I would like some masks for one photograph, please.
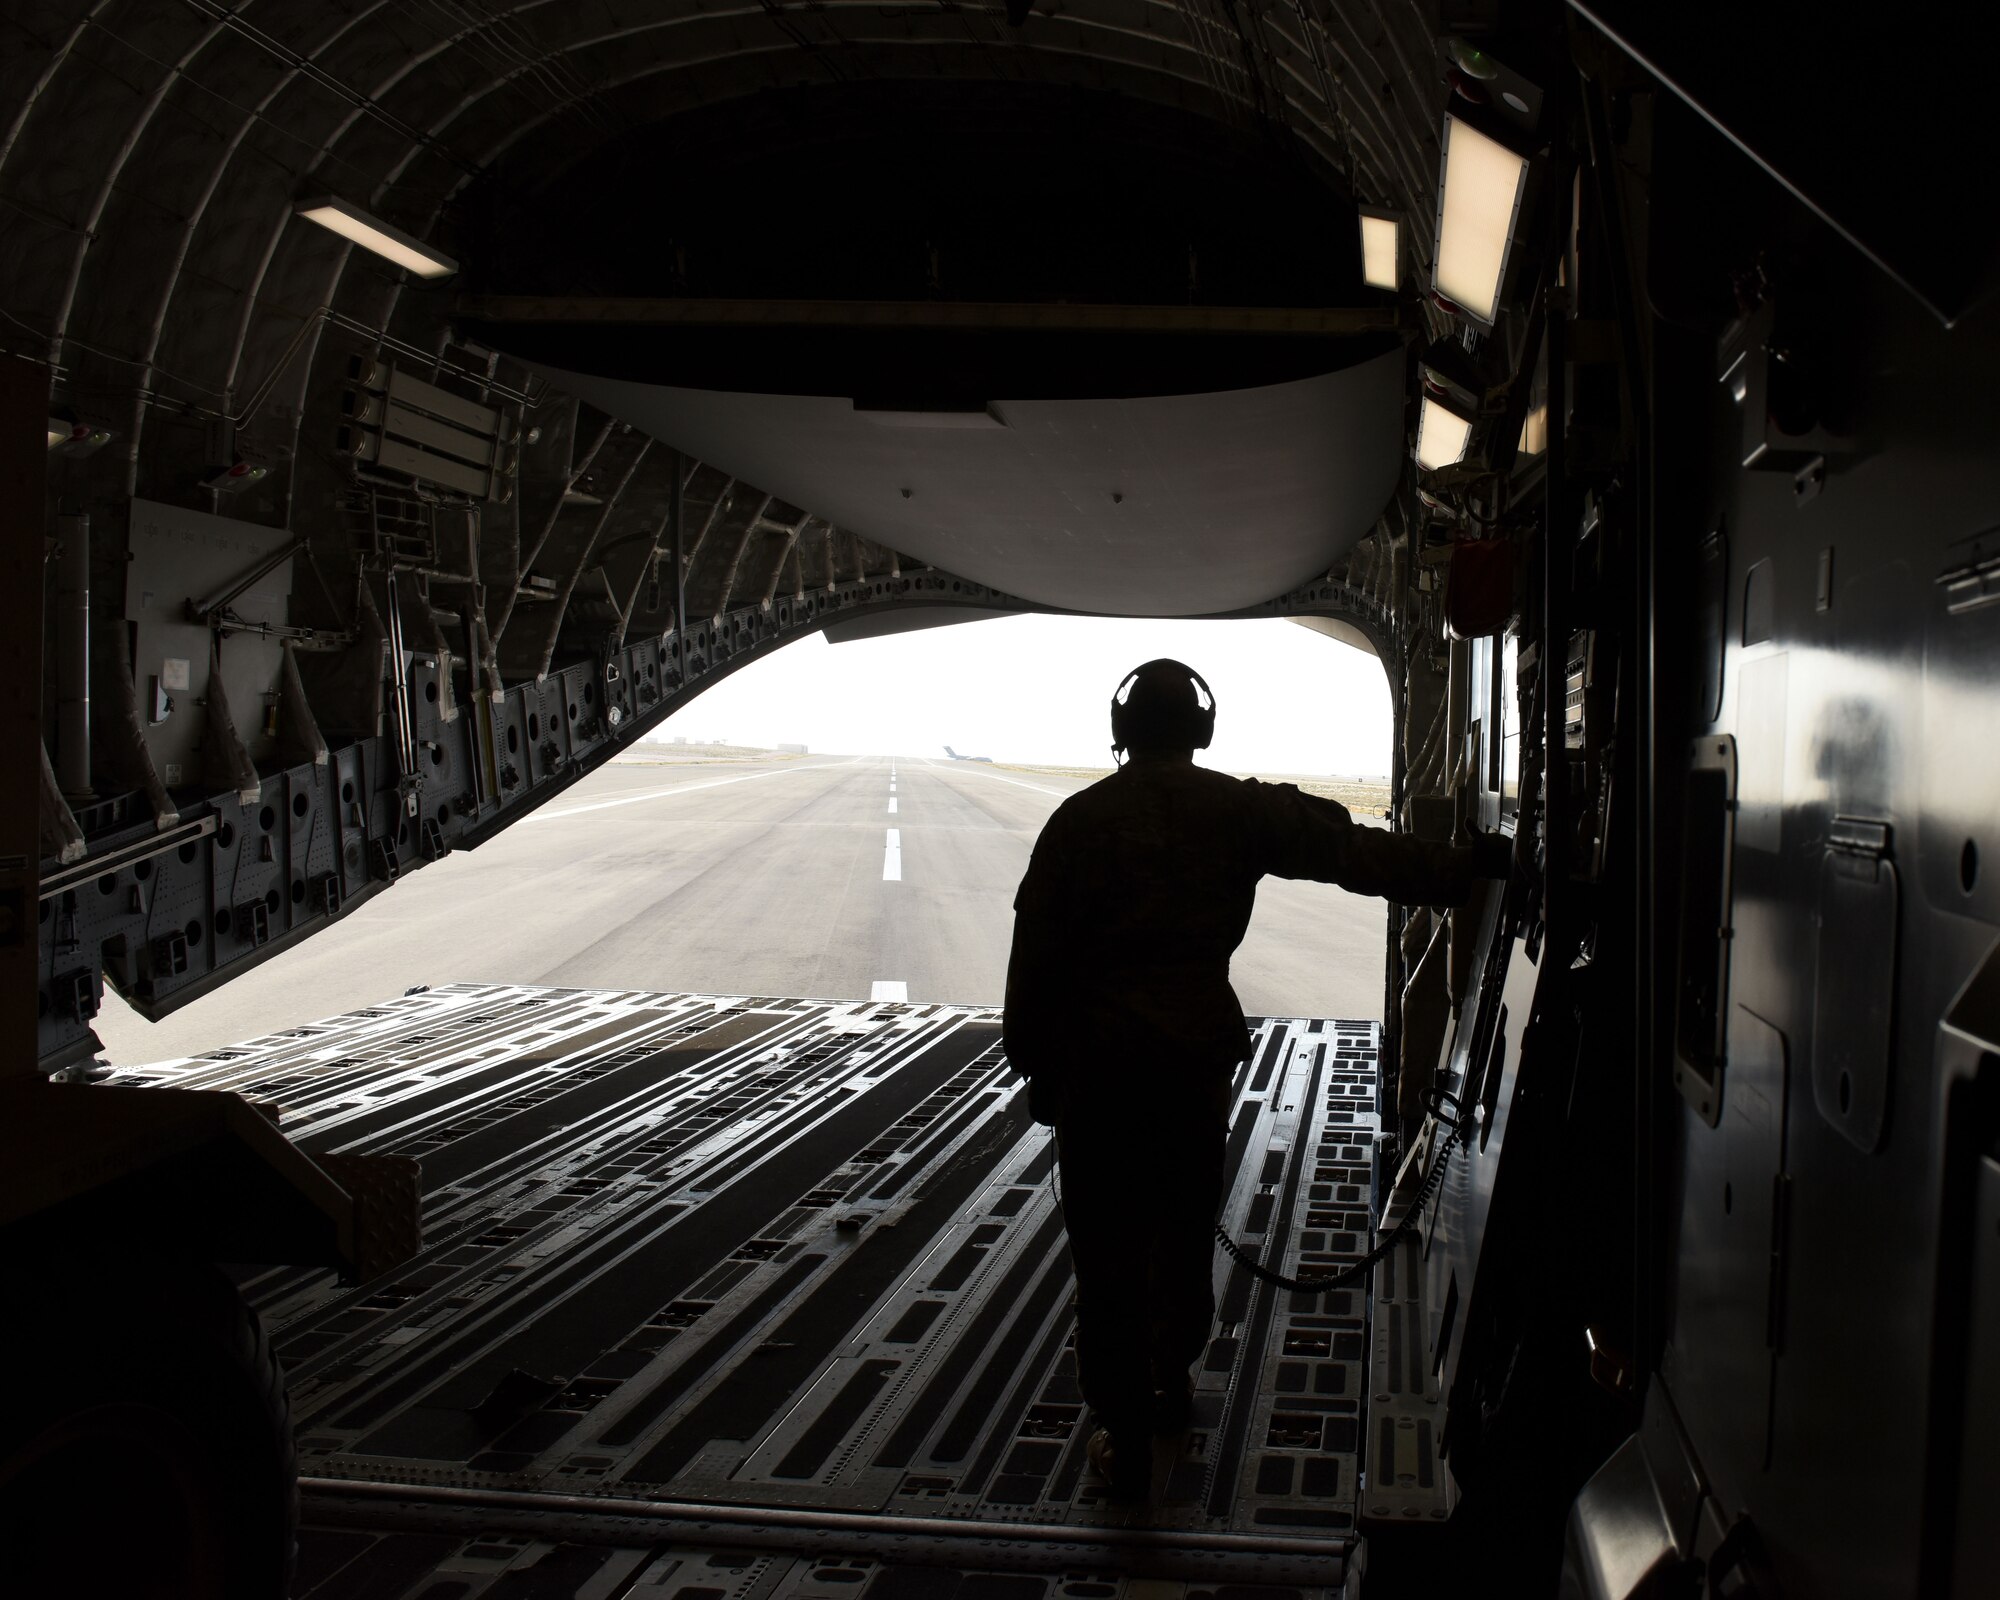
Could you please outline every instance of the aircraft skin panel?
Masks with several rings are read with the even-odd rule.
[[[1718,706],[1693,724],[1691,744],[1733,738],[1738,762],[1718,1120],[1677,1099],[1668,1128],[1684,1178],[1662,1373],[1696,1453],[1733,1508],[1748,1508],[1801,1593],[1916,1593],[1931,1497],[1951,1491],[1919,1420],[1927,1407],[1958,1411],[1962,1379],[1933,1371],[1926,1355],[1938,1315],[1952,1321],[1963,1266],[1937,1259],[1930,1240],[1957,1221],[1938,1130],[1949,1125],[1951,1078],[1933,1067],[1939,1019],[1990,949],[2000,899],[1986,870],[1966,868],[1990,835],[2000,771],[1992,738],[1996,610],[1952,592],[1952,575],[1982,558],[2000,483],[1991,451],[1966,447],[1945,471],[1938,442],[1991,422],[1982,383],[2000,345],[1991,317],[1948,333],[1903,294],[1846,267],[1847,305],[1902,355],[1896,368],[1859,378],[1853,432],[1874,442],[1865,454],[1834,440],[1809,499],[1798,475],[1761,465],[1780,424],[1757,427],[1714,385],[1702,525],[1723,530],[1727,574]],[[1811,347],[1843,379],[1852,360],[1843,324],[1815,321],[1795,300],[1739,336],[1753,368],[1781,336]],[[1924,506],[1921,535],[1907,521],[1910,505]],[[1894,1382],[1854,1381],[1869,1372],[1904,1374]],[[1684,872],[1714,871],[1689,851]]]
[[[1286,383],[1215,393],[1115,399],[995,399],[972,428],[957,413],[936,413],[937,426],[912,425],[906,412],[894,427],[841,397],[726,393],[539,367],[557,387],[729,471],[902,552],[1041,605],[1109,615],[1191,616],[1257,606],[1321,575],[1375,524],[1401,475],[1403,351],[1394,349],[1345,369]]]
[[[1032,1124],[990,1008],[454,985],[184,1062],[118,1073],[115,1083],[227,1088],[283,1106],[283,1127],[308,1149],[411,1154],[424,1164],[426,1248],[385,1280],[344,1288],[326,1273],[274,1268],[248,1280],[289,1372],[309,1510],[387,1541],[401,1536],[426,1486],[798,1508],[855,1519],[910,1516],[1001,1531],[1026,1523],[1083,1531],[1134,1517],[1102,1504],[1083,1458],[1087,1431],[1070,1348],[1072,1288],[1047,1131]],[[1266,1573],[1332,1593],[1356,1522],[1366,1295],[1359,1286],[1321,1297],[1271,1289],[1217,1254],[1217,1326],[1198,1374],[1195,1429],[1156,1464],[1161,1498],[1140,1520],[1216,1578]],[[1239,1073],[1224,1221],[1234,1237],[1285,1272],[1338,1270],[1371,1243],[1378,1025],[1277,1018],[1256,1023],[1254,1054]],[[403,1485],[404,1509],[389,1520],[334,1481]],[[970,1567],[977,1555],[940,1534],[929,1563]],[[1201,1553],[1225,1534],[1263,1555]],[[455,1542],[432,1569],[441,1576],[468,1553]],[[1010,1569],[1046,1560],[1030,1550],[1007,1557]],[[451,1526],[441,1503],[428,1532]]]

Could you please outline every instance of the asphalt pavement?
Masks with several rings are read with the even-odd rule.
[[[1002,997],[1015,891],[1041,826],[1060,801],[1092,780],[918,757],[809,757],[738,762],[657,764],[628,758],[613,763],[477,850],[447,855],[318,934],[157,1023],[148,1023],[108,992],[96,1026],[108,1060],[122,1067],[183,1057],[380,1002],[417,985],[467,981],[768,996],[997,1003]],[[1266,879],[1231,976],[1250,1014],[1374,1018],[1381,1014],[1385,915],[1382,903],[1323,885]]]

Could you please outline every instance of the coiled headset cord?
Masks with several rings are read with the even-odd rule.
[[[1288,1277],[1264,1266],[1239,1245],[1219,1222],[1214,1229],[1216,1239],[1226,1254],[1249,1270],[1257,1278],[1276,1287],[1305,1292],[1320,1293],[1346,1286],[1361,1278],[1414,1232],[1438,1187],[1458,1141],[1452,1137],[1444,1143],[1401,1222],[1365,1256],[1334,1274]]]
[[[1405,1214],[1395,1228],[1362,1258],[1334,1274],[1286,1276],[1263,1265],[1238,1244],[1219,1222],[1213,1227],[1216,1241],[1230,1258],[1248,1269],[1253,1276],[1276,1287],[1315,1294],[1347,1286],[1361,1278],[1413,1233],[1442,1181],[1455,1148],[1467,1134],[1462,1134],[1458,1120],[1442,1119],[1447,1135]],[[1053,1195],[1060,1209],[1059,1161],[1051,1163],[1050,1174]],[[1433,1109],[1442,1116],[1442,1108],[1433,1100]],[[1454,1098],[1439,1091],[1441,1098]]]

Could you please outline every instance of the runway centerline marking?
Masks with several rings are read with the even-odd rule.
[[[888,801],[887,810],[888,814],[897,814],[898,810],[898,802],[895,796],[891,795]]]
[[[901,862],[900,832],[895,828],[888,828],[884,850],[883,881],[901,881]]]
[[[690,784],[685,784],[549,812],[536,812],[521,820],[528,822],[548,821],[670,796],[766,778],[848,764],[849,763],[815,763],[813,767],[789,767]]]
[[[875,980],[872,985],[870,999],[874,1001],[908,1002],[908,986],[906,981],[890,980]]]

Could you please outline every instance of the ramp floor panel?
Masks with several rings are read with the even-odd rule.
[[[1217,1325],[1198,1373],[1194,1428],[1161,1448],[1151,1504],[1110,1506],[1089,1471],[1071,1340],[1074,1302],[1047,1132],[1031,1123],[992,1008],[459,985],[108,1081],[233,1089],[282,1107],[282,1126],[310,1151],[413,1154],[423,1165],[425,1248],[388,1277],[346,1288],[322,1271],[268,1270],[247,1278],[290,1374],[309,1521],[296,1594],[302,1597],[634,1596],[710,1600],[757,1596],[955,1596],[958,1600],[1339,1593],[1356,1521],[1367,1328],[1364,1288],[1318,1295],[1273,1289],[1217,1252]],[[1223,1222],[1238,1242],[1281,1271],[1332,1270],[1366,1253],[1377,1174],[1375,1023],[1267,1018],[1237,1081]]]

